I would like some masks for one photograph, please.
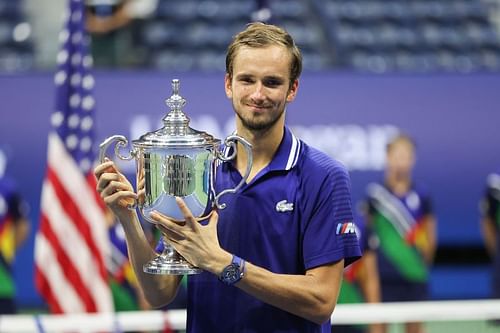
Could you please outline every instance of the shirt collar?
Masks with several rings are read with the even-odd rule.
[[[283,138],[280,144],[276,153],[271,162],[266,169],[267,171],[282,170],[291,170],[297,163],[298,159],[302,146],[301,141],[296,138],[289,128],[285,126]],[[227,147],[224,150],[224,156],[227,157],[232,153],[232,150]],[[236,135],[236,132],[232,133]]]

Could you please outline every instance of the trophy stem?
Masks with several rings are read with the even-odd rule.
[[[161,240],[163,243],[163,249],[162,253],[152,260],[143,266],[143,271],[147,273],[154,274],[186,275],[197,274],[201,273],[202,270],[192,265],[188,262],[166,241],[163,236]]]

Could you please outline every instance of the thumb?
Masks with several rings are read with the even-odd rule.
[[[218,221],[219,216],[216,210],[213,210],[208,222],[208,225],[214,228],[216,228],[217,227]]]

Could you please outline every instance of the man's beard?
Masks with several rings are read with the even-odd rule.
[[[244,127],[250,130],[255,131],[265,132],[271,128],[279,121],[285,111],[284,107],[280,112],[276,114],[272,113],[270,118],[260,119],[252,118],[248,119],[242,116],[238,110],[235,107],[233,102],[233,108],[237,116],[240,120]]]

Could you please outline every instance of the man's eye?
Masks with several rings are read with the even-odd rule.
[[[242,77],[244,78],[240,78],[240,81],[246,83],[253,83],[253,80],[251,78],[247,77]]]
[[[266,86],[271,87],[276,87],[282,84],[282,81],[281,80],[271,79],[270,80],[266,80],[264,83]]]

